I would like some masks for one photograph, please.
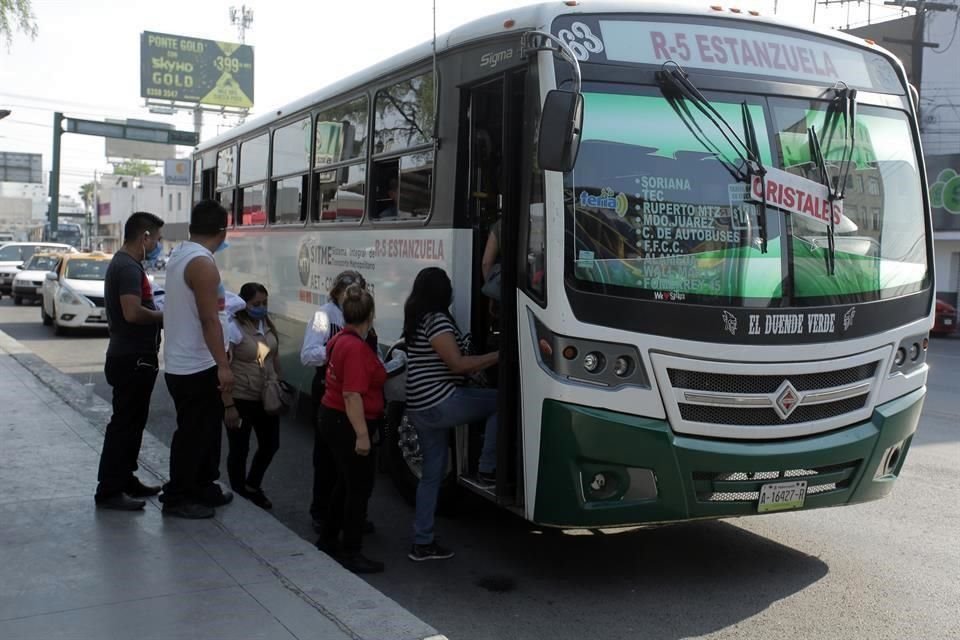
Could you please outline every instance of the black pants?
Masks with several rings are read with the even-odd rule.
[[[337,475],[333,453],[325,439],[322,426],[324,408],[319,403],[319,397],[316,397],[314,421],[313,472],[313,486],[310,513],[313,519],[317,521],[324,519],[331,501],[333,490],[336,483]]]
[[[263,477],[279,446],[279,416],[269,415],[264,411],[262,402],[253,400],[234,399],[241,421],[239,429],[226,429],[229,445],[227,464],[228,475],[232,488],[241,493],[247,485],[255,489],[261,488]],[[250,444],[251,431],[255,432],[257,440],[257,447],[248,473],[246,467]]]
[[[343,538],[343,550],[347,553],[360,552],[362,545],[362,534],[367,512],[367,504],[372,491],[374,476],[374,460],[372,455],[360,456],[355,453],[356,437],[355,432],[345,413],[327,408],[322,408],[322,434],[332,454],[336,470],[336,480],[323,524],[322,540],[325,545],[335,545],[342,530]],[[376,425],[368,420],[368,427],[372,432]]]
[[[196,374],[184,375],[165,374],[165,379],[177,412],[177,427],[172,439],[170,457],[170,480],[164,487],[163,503],[174,504],[179,502],[203,500],[211,491],[218,492],[214,484],[219,475],[222,424],[224,411],[220,393],[216,366]]]
[[[107,356],[104,369],[107,382],[112,386],[113,415],[106,428],[99,466],[97,495],[104,497],[111,496],[126,490],[136,481],[134,475],[142,441],[142,436],[148,417],[149,405],[158,372],[158,356],[154,354]]]

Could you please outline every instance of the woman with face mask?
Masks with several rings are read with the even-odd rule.
[[[268,314],[268,292],[262,284],[252,282],[242,285],[239,295],[245,305],[235,313],[233,326],[229,337],[230,345],[229,352],[231,368],[234,376],[233,403],[240,418],[239,428],[227,429],[229,448],[227,464],[229,478],[233,491],[264,509],[270,509],[273,505],[263,492],[261,485],[264,475],[279,446],[279,416],[266,413],[263,406],[262,395],[267,380],[282,377],[278,354],[278,333]],[[248,472],[247,465],[251,431],[255,432],[258,445]]]

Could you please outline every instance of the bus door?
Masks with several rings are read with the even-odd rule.
[[[482,491],[502,504],[517,504],[516,486],[520,421],[520,389],[517,338],[516,288],[517,284],[516,260],[506,259],[516,254],[520,197],[520,172],[525,70],[509,72],[465,90],[462,131],[468,134],[467,156],[468,214],[473,231],[473,272],[471,332],[476,353],[500,349],[500,366],[487,372],[490,386],[499,389],[499,416],[497,482],[495,488],[488,488]],[[458,432],[458,459],[460,481],[475,489],[480,488],[466,479],[474,476],[481,443],[482,425],[477,425],[467,437]],[[484,294],[484,253],[491,235],[497,236],[498,249],[493,261],[500,270],[500,299],[496,300]]]

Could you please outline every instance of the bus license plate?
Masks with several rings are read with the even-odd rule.
[[[807,481],[795,481],[787,482],[766,484],[761,486],[758,507],[758,513],[772,512],[803,507],[807,488]]]

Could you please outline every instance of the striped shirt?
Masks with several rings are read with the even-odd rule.
[[[443,313],[426,313],[420,320],[412,342],[407,345],[407,378],[406,385],[407,409],[413,411],[425,410],[437,405],[452,395],[457,387],[463,383],[463,377],[452,373],[430,343],[432,339],[444,333],[452,333],[462,351],[463,338],[452,319]]]

